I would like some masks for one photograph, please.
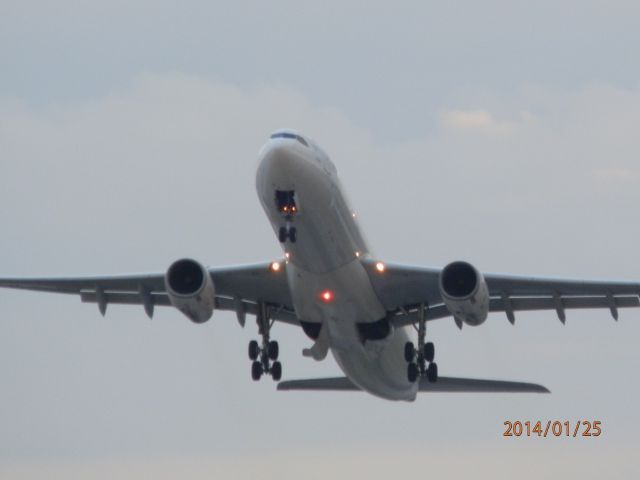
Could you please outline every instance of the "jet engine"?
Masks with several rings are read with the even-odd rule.
[[[190,259],[182,259],[173,263],[166,272],[165,279],[165,286],[171,304],[179,310],[195,323],[203,323],[210,319],[215,307],[215,288],[209,272],[199,263]]]
[[[483,276],[477,269],[467,262],[452,262],[441,271],[439,284],[441,295],[446,306],[456,319],[472,326],[481,325],[487,318],[489,309],[489,291]]]

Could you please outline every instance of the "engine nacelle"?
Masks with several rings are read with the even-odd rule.
[[[199,263],[190,259],[184,259],[174,262],[169,268],[165,276],[165,286],[171,304],[179,310],[195,323],[203,323],[210,319],[215,307],[215,288],[209,272]]]
[[[439,286],[444,303],[455,318],[469,325],[474,326],[480,325],[486,320],[489,310],[489,291],[483,276],[475,267],[465,262],[453,262],[445,267],[440,274]]]

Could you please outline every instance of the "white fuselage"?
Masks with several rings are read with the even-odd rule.
[[[297,234],[296,242],[286,241],[282,243],[287,260],[286,271],[294,308],[299,320],[322,325],[323,335],[338,364],[348,378],[363,390],[386,399],[401,400],[414,400],[417,392],[417,383],[409,383],[406,372],[407,365],[403,355],[405,343],[410,340],[407,329],[392,329],[386,338],[379,340],[363,340],[357,325],[381,321],[387,314],[376,294],[360,260],[371,256],[342,190],[335,168],[325,153],[309,140],[307,146],[293,138],[273,138],[262,148],[256,180],[258,196],[277,236],[281,227],[295,226]],[[287,220],[276,204],[276,191],[295,191],[296,214]],[[331,300],[322,299],[322,292],[331,292]]]

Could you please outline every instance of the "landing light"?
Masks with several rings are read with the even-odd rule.
[[[323,290],[325,291],[321,292],[320,297],[325,303],[328,303],[332,301],[334,297],[333,292],[330,290]]]
[[[384,272],[386,268],[384,263],[380,262],[377,262],[375,266],[375,267],[378,272],[382,273]]]
[[[272,262],[270,265],[270,270],[275,273],[280,271],[281,269],[281,264],[278,262]]]

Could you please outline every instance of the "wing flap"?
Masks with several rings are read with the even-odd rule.
[[[610,298],[612,299],[616,307],[624,308],[640,306],[640,299],[636,296],[612,296],[611,298],[606,296],[578,297],[561,296],[560,299],[562,308],[571,309],[611,308]],[[510,300],[514,311],[549,310],[556,308],[556,299],[552,297],[511,297]],[[493,298],[490,302],[490,311],[504,311],[505,309],[503,298]]]
[[[102,295],[106,304],[116,304],[137,305],[145,303],[140,293],[128,292],[104,292]],[[150,293],[152,305],[169,306],[171,305],[167,295],[163,293]],[[80,293],[81,301],[85,303],[99,303],[97,291],[82,290]]]
[[[546,310],[585,309],[608,308],[616,318],[618,308],[627,308],[640,307],[640,298],[636,296],[615,296],[587,296],[531,297],[508,297],[512,311],[533,311]],[[390,320],[394,326],[399,327],[417,324],[419,313],[417,309],[406,309],[393,315]],[[450,317],[451,313],[444,304],[429,306],[426,315],[427,321]],[[498,298],[490,298],[489,312],[506,312],[504,298]]]
[[[113,304],[136,305],[144,304],[144,298],[142,294],[138,292],[103,292],[100,300],[97,290],[82,290],[80,293],[82,302],[87,303],[99,303],[103,300],[105,305]],[[237,311],[239,307],[243,309],[244,313],[253,315],[257,315],[258,311],[258,304],[247,301],[237,301],[231,298],[216,296],[216,309],[224,311]],[[299,325],[299,322],[294,312],[284,308],[274,308],[270,314],[271,318],[275,320],[293,325]],[[150,304],[156,306],[171,306],[169,298],[165,293],[150,293]]]

